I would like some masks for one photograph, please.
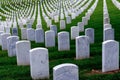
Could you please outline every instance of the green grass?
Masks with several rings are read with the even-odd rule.
[[[120,80],[120,73],[108,74],[90,74],[93,69],[97,70],[101,70],[102,66],[102,59],[101,54],[102,56],[102,51],[103,33],[103,0],[99,0],[99,2],[95,11],[92,15],[88,25],[84,27],[87,28],[94,28],[95,30],[95,44],[92,44],[90,47],[90,53],[91,57],[89,59],[75,60],[75,40],[71,40],[71,44],[70,51],[63,51],[59,52],[57,48],[57,38],[56,41],[56,47],[52,48],[48,48],[49,52],[49,56],[50,74],[50,79],[48,80],[52,80],[53,78],[53,67],[60,64],[65,63],[71,63],[76,64],[79,68],[79,76],[80,80]],[[30,66],[17,66],[16,59],[16,57],[9,58],[7,52],[8,51],[2,51],[0,46],[0,80],[30,80],[32,79],[30,75]],[[117,9],[113,4],[111,0],[107,0],[108,9],[110,16],[111,23],[113,27],[115,30],[115,40],[120,41],[120,29],[119,29],[120,24],[119,19],[120,21],[120,10]],[[70,27],[73,26],[77,25],[77,22],[80,22],[82,18],[85,14],[85,12],[89,9],[87,9],[78,17],[74,20],[72,20],[72,23],[67,25],[67,27],[66,31],[69,31],[70,33]],[[43,44],[36,44],[34,41],[30,43],[32,48],[41,47],[45,47],[45,45]],[[42,19],[42,25],[45,30],[48,30],[48,27],[47,29],[44,19],[43,21],[43,17],[41,17]],[[33,25],[34,29],[36,26],[36,19]],[[53,23],[55,24],[59,27],[59,23]],[[89,7],[96,1],[94,0],[93,1]],[[80,35],[84,34],[85,33],[80,33]],[[20,34],[20,29],[19,31],[19,36]],[[59,32],[62,30],[58,30]],[[37,12],[36,14],[38,14]]]

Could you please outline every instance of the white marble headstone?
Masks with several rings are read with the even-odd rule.
[[[16,42],[16,51],[17,61],[17,65],[29,65],[30,64],[29,51],[31,48],[31,46],[30,41],[23,40],[21,41]]]
[[[13,27],[12,30],[12,36],[18,36],[18,29],[15,27]]]
[[[103,37],[104,41],[109,40],[114,40],[114,29],[110,28],[106,28],[108,29],[104,29],[104,36],[103,34],[104,38]]]
[[[28,29],[27,30],[27,39],[31,41],[35,41],[35,30],[31,28],[30,28]]]
[[[90,56],[90,50],[89,46],[90,48],[89,38],[86,36],[79,36],[77,37],[76,38],[76,59],[80,59],[89,58]]]
[[[49,79],[49,62],[48,53],[48,49],[44,48],[36,48],[31,50],[30,51],[30,65],[31,75],[32,79],[35,79],[33,80],[38,79]]]
[[[22,22],[19,22],[19,27],[21,28],[25,27],[24,26]]]
[[[65,20],[60,20],[60,29],[65,29],[66,27],[66,25]]]
[[[112,25],[110,24],[104,24],[104,29],[111,28],[112,28]]]
[[[2,31],[0,31],[0,45],[2,45],[1,36],[2,33],[5,33]]]
[[[39,28],[35,30],[35,42],[38,43],[44,43],[44,38],[45,34],[43,29],[41,28]]]
[[[7,37],[11,36],[10,35],[10,33],[2,33],[1,36],[2,46],[2,50],[7,50]]]
[[[55,47],[55,32],[52,30],[48,30],[50,31],[46,31],[45,34],[45,46],[48,47]]]
[[[52,25],[49,27],[51,28],[49,29],[54,31],[56,36],[57,36],[57,26],[56,25]]]
[[[59,16],[57,15],[53,17],[55,18],[54,19],[55,23],[59,22]]]
[[[82,17],[82,24],[83,22],[85,26],[86,25],[88,24],[88,21],[86,17]]]
[[[21,28],[21,38],[22,40],[26,40],[27,38],[27,29],[25,28]]]
[[[58,65],[53,68],[53,80],[79,80],[79,77],[78,66],[74,64],[69,63],[66,63]]]
[[[37,28],[42,28],[42,25],[41,24],[37,24],[36,27]]]
[[[92,28],[89,28],[85,29],[85,35],[88,36],[90,43],[94,43],[94,29]]]
[[[74,13],[72,13],[72,19],[75,19],[76,18],[76,14]]]
[[[61,32],[59,32],[58,35],[58,50],[61,51],[70,50],[70,43],[69,32],[63,31]]]
[[[110,24],[110,19],[107,17],[105,17],[104,20],[104,24]]]
[[[72,40],[77,38],[75,37],[78,37],[79,35],[79,27],[78,26],[74,26],[72,27],[71,28],[71,38]]]
[[[5,31],[6,33],[10,33],[10,27],[5,27]]]
[[[0,31],[5,31],[5,28],[1,25],[0,24],[1,28],[0,26]]]
[[[66,18],[66,23],[69,24],[71,23],[71,18],[72,17],[68,16]]]
[[[62,13],[61,12],[60,19],[64,19],[64,14]]]
[[[11,36],[7,37],[7,43],[8,55],[10,57],[16,56],[16,43],[19,39],[19,37],[17,36]]]
[[[104,41],[102,45],[102,72],[113,71],[114,70],[118,70],[119,68],[119,42],[112,40],[106,40],[108,41]]]
[[[77,26],[79,27],[79,31],[82,32],[84,31],[84,26],[83,22],[78,22]]]
[[[27,28],[32,28],[32,24],[30,23],[28,23],[27,26]]]

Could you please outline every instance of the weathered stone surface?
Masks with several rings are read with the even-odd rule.
[[[106,40],[108,41],[104,41],[102,45],[102,72],[113,71],[114,70],[118,70],[119,68],[119,42],[112,40]]]
[[[59,32],[58,35],[58,50],[61,51],[70,50],[70,42],[69,38],[70,40],[69,36],[69,32],[63,31],[64,32]]]
[[[53,70],[53,80],[79,80],[78,67],[77,65],[68,63],[64,63],[66,64],[61,64],[59,65],[54,67]]]
[[[10,57],[16,56],[16,43],[19,39],[19,37],[17,36],[11,36],[7,37],[7,43],[8,55]]]
[[[21,28],[21,39],[26,40],[27,38],[27,29],[25,28]]]
[[[112,25],[110,24],[104,24],[104,29],[112,28]]]
[[[89,58],[90,56],[90,50],[89,46],[90,46],[89,42],[89,38],[86,36],[80,36],[76,37],[76,59],[80,59]]]
[[[79,31],[82,32],[84,31],[84,26],[83,22],[78,22],[77,26],[79,27]]]
[[[37,30],[38,28],[42,28],[42,25],[41,24],[37,24],[36,26]]]
[[[66,25],[65,20],[60,20],[60,29],[65,29],[66,27]]]
[[[44,38],[45,34],[43,29],[41,28],[39,28],[35,30],[35,42],[38,43],[44,43]]]
[[[57,36],[57,26],[56,25],[52,25],[49,27],[51,28],[49,29],[54,31],[56,36]]]
[[[31,28],[27,29],[27,39],[31,41],[34,41],[35,39],[35,30]]]
[[[0,45],[2,45],[1,34],[5,32],[1,31],[0,32]]]
[[[45,46],[48,47],[55,47],[55,32],[52,30],[48,30],[50,31],[46,31],[45,34]]]
[[[12,36],[18,36],[18,29],[15,27],[13,27],[12,30]]]
[[[32,28],[32,24],[30,23],[28,23],[27,26],[27,28]]]
[[[11,36],[10,35],[10,33],[2,33],[1,36],[2,46],[2,50],[7,50],[7,37]]]
[[[92,28],[89,28],[85,29],[85,35],[88,36],[90,43],[94,43],[94,29]]]
[[[21,41],[16,42],[16,51],[17,61],[17,65],[29,65],[30,64],[29,51],[31,48],[30,42],[25,40]]]
[[[78,26],[74,26],[72,27],[71,28],[71,38],[72,40],[79,36],[79,27]]]
[[[109,40],[114,40],[114,29],[110,28],[108,28],[104,30],[104,39],[103,37],[104,41]]]
[[[6,33],[10,33],[10,27],[5,27],[5,31]]]
[[[71,18],[72,17],[68,16],[66,18],[66,23],[69,24],[71,23]]]
[[[31,77],[34,79],[48,79],[49,77],[49,64],[48,51],[46,48],[37,48],[30,50],[30,63]]]

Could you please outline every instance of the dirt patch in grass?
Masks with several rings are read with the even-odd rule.
[[[114,74],[120,72],[120,68],[119,70],[115,70],[106,72],[101,72],[103,71],[99,70],[92,69],[91,72],[86,73],[87,75],[91,75],[100,74]]]

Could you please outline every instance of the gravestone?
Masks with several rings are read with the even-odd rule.
[[[89,42],[89,38],[86,36],[80,36],[76,37],[76,59],[80,59],[89,58],[90,56],[90,50],[89,45],[90,47]]]
[[[31,75],[32,79],[49,79],[49,62],[48,53],[48,49],[44,48],[37,48],[30,50],[30,65]]]
[[[35,39],[35,30],[31,28],[27,29],[27,39],[31,41],[34,41]]]
[[[57,15],[53,17],[55,18],[54,19],[55,23],[59,22],[59,16]]]
[[[0,25],[1,27],[0,26],[0,31],[3,31],[4,33],[5,29],[3,25]]]
[[[74,19],[76,18],[76,14],[74,13],[73,12],[71,16],[73,20]]]
[[[71,27],[71,39],[73,40],[77,37],[79,36],[79,27],[78,26],[75,26]]]
[[[38,28],[42,28],[42,25],[41,24],[37,24],[36,26],[37,30]]]
[[[69,24],[71,23],[71,18],[72,17],[68,16],[66,18],[66,23]]]
[[[5,31],[6,33],[10,33],[10,27],[5,27]]]
[[[51,31],[52,29],[55,33],[55,36],[57,36],[57,26],[55,25],[51,25],[50,28]]]
[[[31,23],[27,23],[27,28],[32,28],[32,24]]]
[[[108,41],[104,41],[102,45],[102,72],[113,71],[114,70],[118,70],[119,68],[119,42],[112,40],[106,40]]]
[[[7,50],[7,37],[11,36],[10,35],[10,33],[2,33],[1,36],[2,46],[2,50]]]
[[[53,70],[53,80],[79,80],[78,66],[74,64],[68,63],[63,63],[65,64],[61,64],[59,65],[54,67]]]
[[[49,19],[47,21],[47,26],[49,29],[50,25],[52,25],[52,21],[53,20]]]
[[[2,45],[1,36],[2,33],[5,33],[2,31],[0,31],[0,47]]]
[[[48,47],[55,47],[55,32],[52,30],[48,30],[50,31],[46,31],[45,34],[45,46]]]
[[[112,28],[112,25],[111,24],[104,24],[104,29],[110,28],[108,29]]]
[[[84,17],[82,17],[82,22],[84,26],[86,22],[86,18]]]
[[[77,26],[79,27],[79,31],[82,32],[84,31],[84,26],[83,22],[78,22]]]
[[[25,28],[21,28],[21,39],[26,40],[27,38],[27,29]]]
[[[110,20],[109,17],[105,17],[104,20],[104,24],[110,24]]]
[[[60,19],[64,19],[64,14],[62,13],[61,12]]]
[[[17,65],[29,65],[30,64],[29,51],[31,48],[30,42],[25,40],[20,41],[16,42],[16,51],[17,61]]]
[[[22,28],[24,27],[24,24],[21,22],[19,22],[19,27]]]
[[[65,29],[66,27],[66,25],[65,20],[60,20],[60,29]]]
[[[94,29],[92,28],[89,28],[85,29],[85,35],[88,36],[90,43],[94,43]]]
[[[16,56],[16,43],[19,39],[19,37],[17,36],[11,36],[7,37],[7,43],[8,55],[10,57]]]
[[[35,30],[35,42],[38,43],[44,43],[44,36],[45,34],[43,29],[41,28],[39,28]]]
[[[58,49],[59,51],[63,51],[70,50],[70,42],[69,38],[70,40],[69,36],[69,32],[63,31],[61,32],[59,32],[58,35]]]
[[[108,29],[104,29],[104,39],[103,37],[104,41],[109,40],[114,40],[114,29],[110,28],[106,28]]]
[[[64,12],[65,10],[64,14],[65,12],[65,17],[68,17],[68,12],[65,8]]]
[[[18,30],[15,26],[13,29],[12,27],[12,36],[18,36]]]

